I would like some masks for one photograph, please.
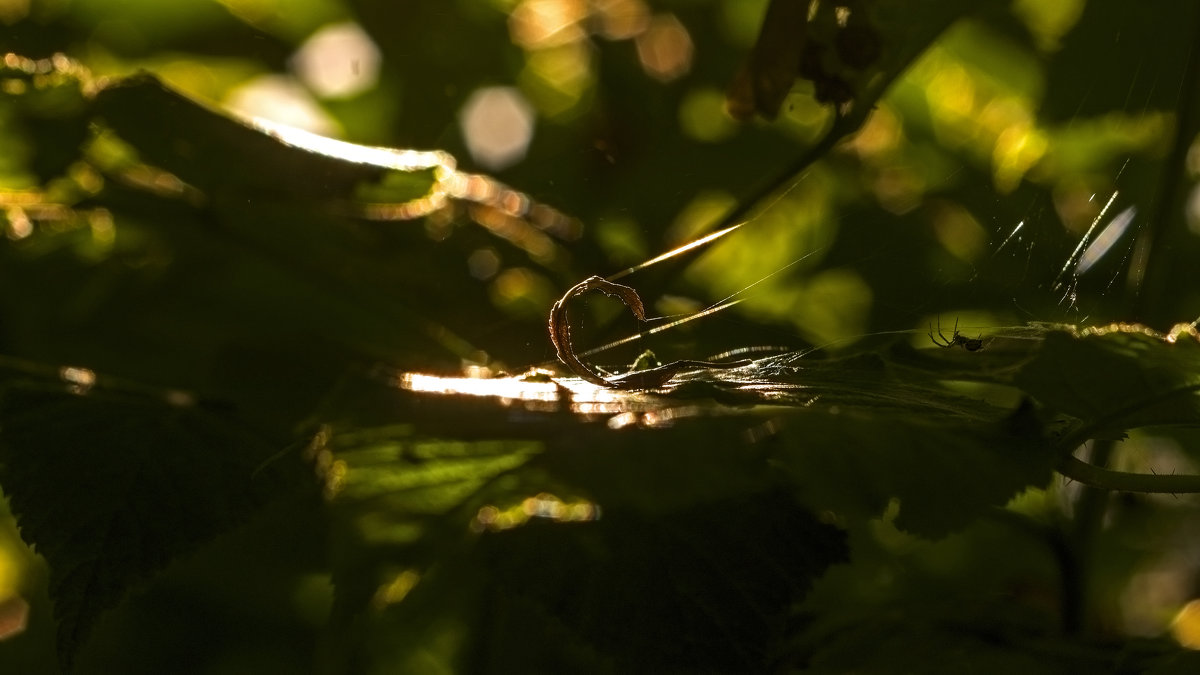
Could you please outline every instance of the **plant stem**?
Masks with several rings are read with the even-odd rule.
[[[1177,122],[1170,154],[1164,162],[1164,175],[1154,202],[1155,213],[1147,220],[1150,229],[1138,236],[1145,238],[1149,251],[1144,269],[1145,277],[1133,304],[1134,317],[1142,321],[1158,322],[1163,320],[1164,299],[1174,297],[1168,290],[1171,280],[1180,278],[1177,240],[1188,235],[1184,217],[1189,179],[1186,175],[1187,156],[1200,127],[1200,117],[1196,114],[1200,106],[1200,51],[1194,40],[1187,56],[1188,61],[1180,88],[1181,93],[1175,115]],[[1200,39],[1200,23],[1194,19],[1194,38]]]
[[[1109,472],[1095,465],[1107,465],[1116,442],[1110,440],[1095,440],[1093,444],[1090,460],[1096,464],[1084,463],[1068,453],[1058,463],[1058,472],[1085,485],[1076,502],[1071,527],[1067,532],[1069,549],[1063,557],[1063,630],[1066,635],[1077,635],[1086,629],[1085,622],[1092,615],[1090,594],[1091,562],[1096,535],[1100,528],[1108,506],[1110,492],[1106,485],[1092,485],[1090,471],[1077,471],[1081,468]],[[1083,479],[1077,478],[1076,474],[1087,474]]]
[[[1163,475],[1130,473],[1106,469],[1068,455],[1059,460],[1057,471],[1064,476],[1089,487],[1109,491],[1168,494],[1189,493],[1200,493],[1200,475]]]

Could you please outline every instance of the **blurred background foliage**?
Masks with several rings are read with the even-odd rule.
[[[599,360],[623,365],[648,346],[666,358],[697,358],[754,345],[841,350],[872,334],[903,331],[919,346],[938,319],[971,335],[1022,322],[1140,321],[1160,329],[1200,316],[1200,82],[1195,51],[1200,11],[1194,4],[1073,0],[960,3],[846,2],[852,22],[840,22],[834,3],[815,3],[806,44],[820,46],[771,119],[736,121],[726,112],[726,95],[759,37],[765,0],[174,0],[0,0],[0,52],[35,59],[69,56],[54,73],[31,76],[9,60],[0,94],[0,354],[53,370],[66,364],[220,401],[282,448],[349,369],[379,362],[423,372],[515,371],[554,360],[544,329],[548,307],[565,289],[591,274],[610,275],[728,224],[747,223],[721,241],[630,276],[655,315],[685,315],[737,294],[741,305],[605,354]],[[188,661],[199,672],[304,671],[323,658],[335,661],[349,638],[323,632],[334,601],[324,538],[331,517],[320,500],[301,496],[172,564],[151,589],[100,622],[81,663],[95,672],[161,672]],[[462,170],[486,175],[520,191],[459,200],[422,218],[401,219],[364,208],[425,183],[349,174],[347,185],[297,184],[290,156],[222,140],[220,125],[143,90],[94,98],[93,78],[123,78],[145,70],[197,101],[356,143],[449,152]],[[1113,549],[1095,583],[1108,585],[1096,619],[1106,636],[1158,636],[1194,594],[1193,504],[1136,502],[1099,546]],[[856,531],[848,546],[879,574],[918,580],[883,590],[848,581],[868,615],[887,598],[961,583],[987,592],[967,613],[984,617],[1011,593],[1025,608],[1051,602],[1044,587],[1013,582],[1051,573],[990,567],[972,558],[1012,544],[988,524],[931,544],[880,525],[872,537]],[[25,630],[0,645],[0,657],[23,673],[54,668],[46,570],[20,541],[10,517],[0,535],[0,620],[22,614]],[[455,613],[466,592],[439,606],[426,632],[384,647],[390,619],[358,629],[363,663],[429,673],[451,661],[466,630]],[[882,611],[864,623],[838,607],[838,576],[806,603],[832,632],[839,620],[861,630],[825,663],[834,673],[861,641],[883,643],[879,664],[937,632],[896,639]],[[575,322],[578,344],[594,347],[637,330],[616,303],[594,299]],[[1186,439],[1147,436],[1131,439],[1177,468],[1200,459]],[[417,578],[402,565],[364,599],[385,607],[405,597]],[[414,449],[404,431],[391,431],[398,455],[455,456],[457,446]],[[515,443],[467,451],[519,463],[531,449]],[[1062,507],[1049,492],[1022,506],[1052,521]],[[564,492],[553,512],[590,503]],[[468,488],[493,469],[467,470]],[[982,568],[1000,582],[967,577]],[[1150,522],[1149,535],[1122,539]]]

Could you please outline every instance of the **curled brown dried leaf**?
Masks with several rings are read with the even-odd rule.
[[[581,360],[575,352],[571,339],[570,326],[567,313],[567,304],[570,299],[591,290],[598,290],[619,300],[628,307],[639,321],[646,321],[644,304],[636,290],[631,287],[615,283],[598,276],[592,276],[570,288],[552,307],[549,319],[549,333],[559,359],[574,373],[584,380],[603,387],[628,390],[652,389],[661,387],[677,374],[684,371],[708,368],[734,368],[748,364],[749,360],[722,363],[692,360],[678,360],[654,368],[608,377]]]

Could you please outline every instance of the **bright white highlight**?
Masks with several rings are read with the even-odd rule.
[[[502,169],[523,160],[533,135],[534,123],[534,113],[531,107],[516,89],[509,87],[489,87],[476,90],[462,107],[460,114],[460,125],[468,150],[477,163],[492,171]]]
[[[309,38],[292,57],[291,64],[298,77],[318,96],[326,98],[347,98],[372,88],[377,81],[381,59],[379,49],[356,23],[347,22],[328,25],[320,29]]]

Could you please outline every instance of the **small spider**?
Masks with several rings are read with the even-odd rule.
[[[961,346],[967,351],[976,351],[982,348],[982,336],[973,339],[962,336],[957,328],[958,321],[956,320],[953,331],[952,336],[948,338],[944,335],[940,327],[940,318],[938,324],[938,332],[935,338],[932,325],[930,327],[929,338],[937,345],[945,348],[949,348],[955,346]]]

